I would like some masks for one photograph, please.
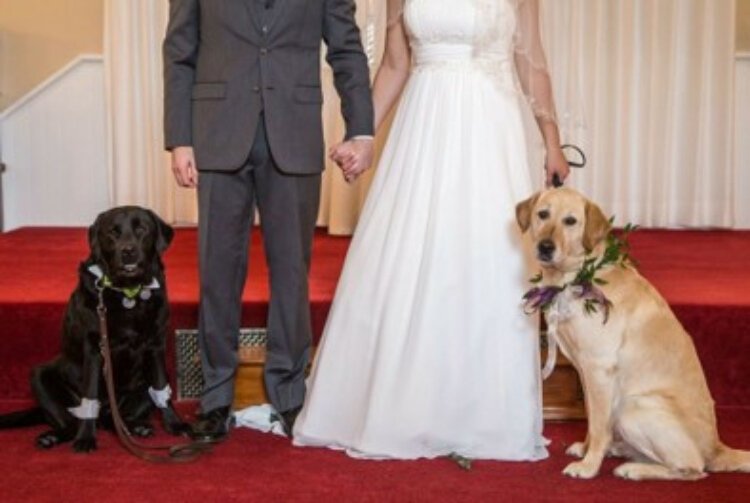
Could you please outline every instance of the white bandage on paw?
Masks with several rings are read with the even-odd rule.
[[[98,419],[100,408],[100,402],[94,398],[94,400],[83,398],[79,406],[77,407],[68,408],[68,411],[75,417],[79,419]]]
[[[149,387],[148,392],[151,399],[156,406],[161,409],[166,408],[171,397],[172,392],[171,388],[168,383],[164,388],[160,390],[156,390],[152,387]]]

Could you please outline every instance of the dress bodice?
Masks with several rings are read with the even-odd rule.
[[[511,0],[406,0],[404,12],[405,21],[417,66],[425,64],[455,62],[464,60],[507,61],[511,60],[516,22],[515,8]]]

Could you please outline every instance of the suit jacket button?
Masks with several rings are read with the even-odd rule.
[[[252,90],[254,91],[252,92],[259,93],[261,89],[260,88],[259,86],[254,86]]]
[[[260,49],[260,54],[262,55],[266,55],[268,53],[268,49],[264,47]]]

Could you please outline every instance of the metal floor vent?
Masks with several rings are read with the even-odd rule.
[[[175,331],[176,346],[177,392],[178,399],[197,399],[202,395],[203,385],[200,351],[198,340],[198,329],[181,329]],[[268,331],[264,328],[244,328],[240,330],[238,351],[240,364],[262,364],[265,360],[265,350]]]

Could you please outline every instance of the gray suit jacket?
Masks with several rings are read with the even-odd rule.
[[[347,137],[373,134],[373,112],[368,66],[354,18],[355,0],[275,0],[275,7],[264,14],[259,0],[170,0],[170,20],[163,46],[165,82],[165,142],[168,150],[177,146],[194,146],[198,169],[226,171],[238,169],[247,161],[262,110],[265,115],[269,145],[279,170],[294,174],[310,174],[322,171],[324,164],[324,147],[321,118],[320,54],[321,40],[327,43],[327,59],[334,71],[336,87],[341,98]]]

